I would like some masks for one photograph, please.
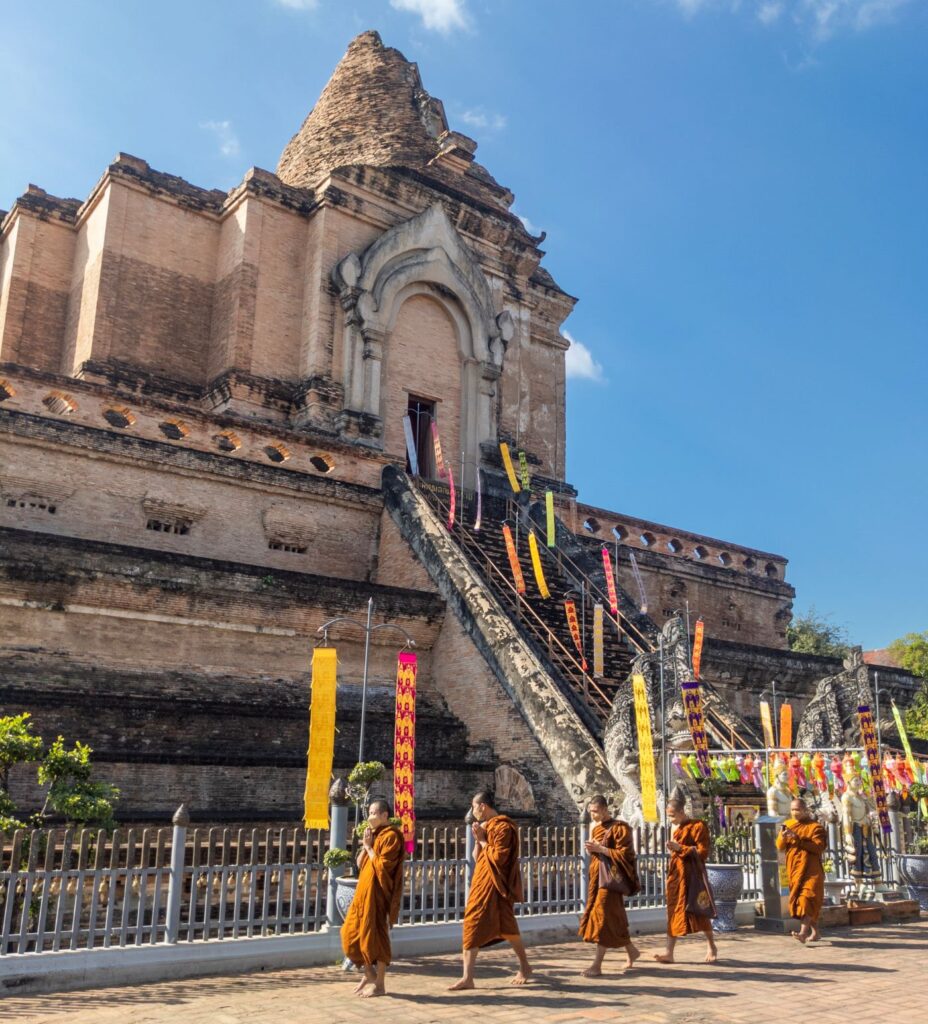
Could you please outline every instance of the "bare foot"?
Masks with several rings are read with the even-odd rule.
[[[673,956],[668,954],[654,954],[653,958],[656,962],[666,964],[672,964],[675,962]]]
[[[369,979],[362,975],[362,976],[352,994],[359,995],[364,988],[369,982]]]
[[[806,937],[800,932],[792,932],[792,937],[804,945],[807,942]]]
[[[532,971],[526,972],[519,970],[513,977],[508,984],[515,986],[522,986],[528,984],[532,977]]]
[[[475,985],[472,979],[463,978],[448,988],[448,991],[456,991],[474,989]]]
[[[625,967],[626,970],[631,969],[636,961],[641,957],[641,952],[637,947],[629,946],[626,950],[627,961]]]
[[[707,953],[706,957],[704,962],[708,964],[716,963],[718,959],[718,952],[717,948],[713,946]]]
[[[582,976],[590,978],[598,977],[602,977],[602,971],[599,969],[595,969],[592,967],[588,967],[590,968],[585,969],[580,972]]]
[[[372,989],[366,990],[359,993],[360,998],[367,998],[379,996],[384,996],[386,993],[384,988],[375,985]]]
[[[812,942],[818,942],[821,938],[821,934],[817,931],[813,931],[809,936],[807,941]]]

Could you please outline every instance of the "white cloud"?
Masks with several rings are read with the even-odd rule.
[[[468,19],[464,0],[389,0],[394,9],[419,15],[425,28],[448,35],[453,29],[464,29],[468,27]]]
[[[506,127],[507,121],[506,116],[496,113],[489,113],[480,108],[463,111],[460,115],[460,120],[472,128],[499,131]]]
[[[890,20],[900,9],[909,4],[912,0],[671,0],[686,17],[691,18],[706,10],[728,11],[734,14],[750,11],[764,25],[769,27],[779,23],[787,11],[793,23],[821,39],[827,38],[842,30],[863,31]],[[662,4],[668,0],[656,0]]]
[[[213,134],[217,140],[220,154],[224,157],[237,157],[240,153],[240,144],[230,119],[221,121],[208,121],[200,124],[200,128]]]
[[[313,10],[317,8],[319,4],[319,0],[273,0],[279,6],[294,10]]]
[[[523,225],[528,233],[534,236],[539,236],[542,230],[527,217],[520,214],[514,210],[513,211],[516,215]]]
[[[566,376],[570,379],[583,379],[598,382],[604,382],[603,367],[594,358],[591,352],[585,345],[578,341],[567,331],[563,331],[562,336],[570,342],[570,346],[565,355]]]

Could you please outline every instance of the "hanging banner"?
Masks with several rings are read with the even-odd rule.
[[[865,705],[859,705],[858,710],[861,738],[865,751],[869,769],[872,794],[876,805],[882,832],[887,835],[892,832],[888,811],[882,769],[879,759],[876,729],[869,706]]]
[[[556,546],[556,531],[553,492],[549,490],[545,492],[546,518],[546,527],[547,537],[546,546],[552,548]]]
[[[581,667],[583,672],[587,672],[588,668],[583,649],[583,641],[578,620],[575,602],[571,599],[565,599],[564,604],[567,621],[571,635],[581,659]]]
[[[541,596],[544,600],[550,598],[550,593],[543,572],[535,533],[531,529],[528,539],[531,559],[536,582]]]
[[[481,470],[477,466],[476,475],[476,515],[474,527],[474,531],[479,531],[481,527],[482,509]]]
[[[761,721],[764,735],[765,747],[769,749],[776,748],[776,744],[773,727],[770,705],[765,701],[761,701],[759,705]]]
[[[688,681],[681,684],[685,714],[692,739],[697,763],[704,778],[711,778],[712,772],[709,761],[708,748],[708,738],[705,727],[701,704],[701,689],[698,681]]]
[[[520,480],[522,488],[528,491],[530,488],[531,481],[526,454],[524,451],[519,451],[518,456],[520,471]]]
[[[445,475],[445,468],[437,424],[436,420],[432,420],[431,425],[431,430],[433,441],[433,445],[437,476],[442,477]]]
[[[698,681],[699,677],[704,637],[704,623],[702,619],[698,619],[695,626],[694,639],[692,654],[692,664],[694,680]]]
[[[602,557],[607,594],[609,602],[611,614],[618,620],[619,611],[614,572],[608,547],[602,547]]]
[[[508,477],[511,488],[515,493],[519,493],[521,488],[514,469],[508,445],[503,441],[499,446],[504,467]]]
[[[902,716],[894,701],[892,701],[892,710],[897,730],[908,760],[909,768],[915,782],[922,782],[922,774],[918,763],[914,757],[913,754]]]
[[[304,826],[308,829],[329,829],[329,797],[334,751],[336,695],[336,649],[320,647],[313,651],[307,776],[304,793]]]
[[[629,554],[634,577],[639,591],[640,603],[640,610],[642,614],[647,614],[648,608],[646,595],[642,578],[633,552],[629,549]]]
[[[788,750],[792,748],[792,709],[789,703],[784,702],[780,707],[779,724],[779,744],[782,749]]]
[[[632,678],[638,741],[639,773],[642,797],[642,812],[645,822],[658,823],[656,793],[656,782],[651,723],[645,678],[636,672]]]
[[[593,676],[601,679],[604,675],[604,634],[603,621],[604,609],[602,604],[598,602],[594,605],[593,626]]]
[[[526,594],[526,588],[524,579],[510,528],[507,524],[503,524],[502,529],[504,536],[506,547],[515,586],[518,594]]]
[[[419,476],[418,459],[415,440],[410,417],[407,415],[403,417],[403,422],[408,461],[410,466],[410,471],[413,476]]]
[[[450,464],[447,467],[447,472],[449,488],[449,512],[447,524],[449,530],[453,530],[455,518],[456,494],[453,473]]]
[[[401,826],[407,853],[412,853],[415,845],[414,773],[415,765],[415,724],[417,657],[415,653],[401,652],[398,656],[396,685],[394,758],[394,814],[401,819]]]

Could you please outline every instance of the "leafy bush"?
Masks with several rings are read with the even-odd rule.
[[[332,870],[352,862],[352,855],[348,850],[337,847],[332,847],[323,855],[323,864],[327,869]]]

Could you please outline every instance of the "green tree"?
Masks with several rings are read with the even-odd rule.
[[[119,790],[110,784],[92,780],[91,747],[77,741],[71,750],[65,747],[64,739],[60,735],[46,750],[42,738],[34,733],[28,712],[15,716],[0,717],[0,832],[27,827],[9,793],[9,771],[15,765],[38,761],[38,782],[48,787],[42,807],[30,816],[30,824],[40,828],[52,816],[59,816],[70,824],[112,828],[115,823],[113,813]]]
[[[905,726],[912,737],[928,741],[928,630],[918,633],[910,633],[892,642],[888,649],[895,661],[902,667],[925,680],[905,714]]]
[[[787,640],[790,649],[797,652],[832,657],[844,657],[848,652],[850,647],[846,629],[829,621],[829,617],[820,615],[812,605],[807,612],[794,617],[787,629]]]

